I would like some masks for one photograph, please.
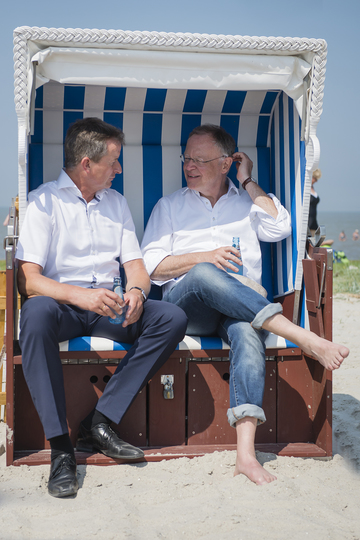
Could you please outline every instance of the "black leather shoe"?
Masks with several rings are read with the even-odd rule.
[[[111,458],[118,459],[135,460],[144,457],[144,452],[140,449],[122,440],[108,424],[103,423],[99,423],[89,431],[80,423],[78,438],[76,444],[77,451],[91,452],[98,451]]]
[[[76,472],[76,462],[74,456],[68,453],[63,453],[51,461],[51,466],[48,487],[49,494],[55,497],[65,497],[75,495],[78,490],[78,482]]]

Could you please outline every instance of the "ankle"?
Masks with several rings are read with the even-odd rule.
[[[82,425],[83,425],[85,429],[90,430],[97,425],[101,423],[103,423],[109,425],[113,422],[99,411],[97,409],[93,409],[86,418],[82,421]]]
[[[74,457],[74,449],[70,439],[69,434],[64,434],[59,436],[55,437],[49,439],[51,450],[51,459],[52,461],[60,455],[64,453],[70,454]]]

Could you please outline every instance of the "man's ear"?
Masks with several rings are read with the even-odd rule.
[[[90,160],[89,158],[85,156],[81,161],[80,163],[83,170],[87,172],[89,171],[90,167]]]
[[[233,159],[230,157],[228,157],[224,159],[222,163],[222,172],[225,174],[227,174],[229,171],[233,162]]]

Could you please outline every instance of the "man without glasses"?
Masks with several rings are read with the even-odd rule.
[[[51,467],[48,488],[50,494],[56,497],[75,495],[78,489],[74,451],[68,432],[62,367],[59,355],[59,342],[84,335],[102,337],[133,344],[108,383],[96,406],[81,423],[76,448],[83,451],[99,451],[111,458],[133,460],[143,457],[143,451],[123,441],[111,428],[110,423],[119,423],[140,390],[168,358],[184,335],[187,320],[183,311],[173,305],[146,299],[150,289],[150,280],[144,266],[131,215],[125,198],[110,187],[114,177],[122,172],[119,158],[124,139],[122,131],[96,118],[87,118],[76,122],[69,128],[65,142],[65,167],[56,181],[44,184],[29,195],[29,203],[17,249],[19,291],[26,297],[21,314],[20,344],[25,378],[51,448]],[[124,301],[112,290],[113,278],[119,275],[121,263],[127,279]],[[109,320],[122,313],[125,303],[128,307],[124,324],[112,324]]]

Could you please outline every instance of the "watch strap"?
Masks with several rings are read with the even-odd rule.
[[[147,297],[145,292],[142,288],[137,286],[134,286],[129,289],[129,293],[132,289],[136,289],[140,291],[143,297],[143,302],[145,303],[147,301]]]

